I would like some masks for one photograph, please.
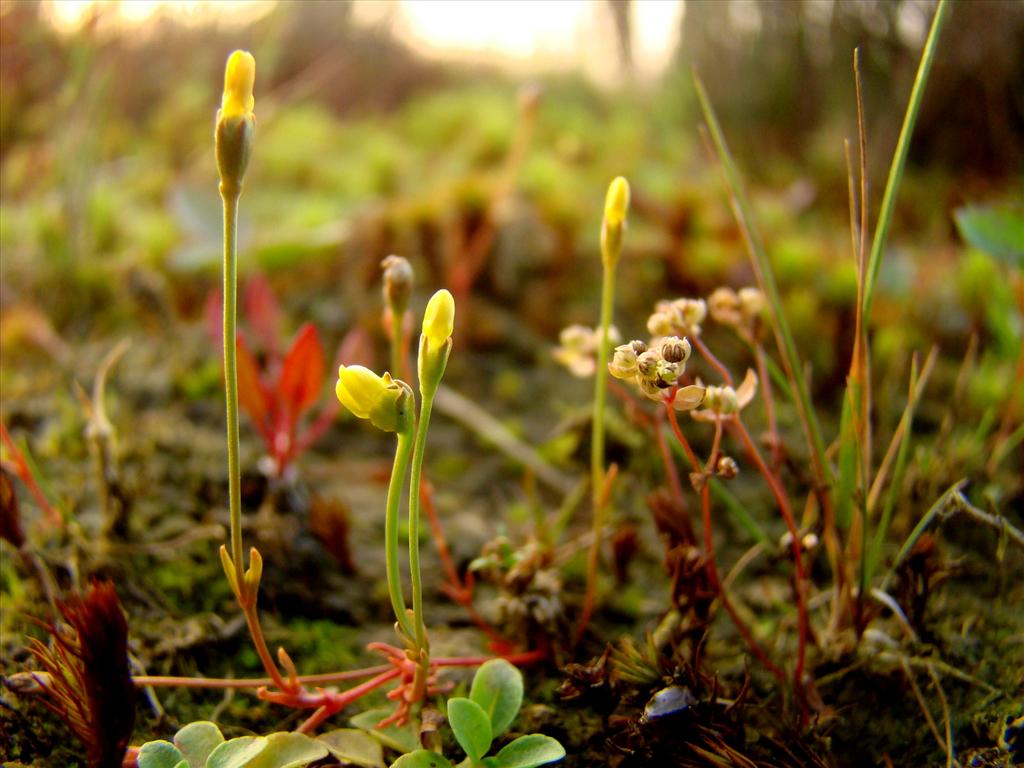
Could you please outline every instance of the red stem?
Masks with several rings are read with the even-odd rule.
[[[791,548],[795,570],[794,596],[797,602],[798,618],[798,654],[793,676],[794,686],[802,711],[802,717],[806,718],[806,704],[803,693],[803,675],[805,664],[806,648],[809,631],[805,591],[805,573],[802,561],[802,545],[799,537],[795,519],[787,496],[778,478],[766,465],[749,433],[739,418],[735,417],[730,422],[741,439],[749,456],[764,477],[769,486],[783,517],[791,538]]]
[[[733,386],[733,378],[727,369],[701,340],[698,336],[693,336],[692,339],[693,344],[704,358],[719,374],[728,386]]]
[[[721,585],[714,556],[712,527],[710,509],[710,487],[706,482],[701,490],[702,523],[703,523],[708,574],[713,586],[718,591],[718,599],[755,657],[764,665],[767,670],[781,682],[785,682],[785,675],[771,660],[755,639],[732,605]],[[674,393],[663,402],[674,434],[682,445],[696,473],[701,471],[700,463],[679,427],[673,404]],[[716,441],[720,441],[720,422],[716,431]]]

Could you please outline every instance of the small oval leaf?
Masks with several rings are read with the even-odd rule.
[[[310,763],[329,755],[327,747],[311,737],[298,733],[289,733],[281,732],[271,734],[266,737],[266,745],[256,758],[246,765],[246,768],[302,768]]]
[[[490,716],[475,702],[467,698],[456,697],[449,700],[447,704],[449,723],[458,742],[469,757],[475,761],[479,761],[489,750],[492,739]]]
[[[190,768],[205,768],[208,758],[215,748],[225,741],[220,729],[213,723],[208,721],[198,721],[189,724],[180,729],[174,737],[174,743],[184,757]]]
[[[390,768],[452,768],[452,764],[444,757],[437,753],[421,749],[412,752],[401,757],[392,764]]]
[[[491,725],[492,738],[499,736],[509,727],[517,715],[523,699],[523,674],[513,665],[505,659],[493,659],[484,663],[478,670],[473,680],[469,698],[476,703],[488,714]]]
[[[210,755],[205,768],[245,768],[267,747],[267,740],[262,737],[245,736],[231,739],[216,747]]]
[[[565,757],[565,749],[556,739],[542,734],[530,734],[519,737],[500,750],[495,757],[496,764],[502,768],[533,768],[560,760]]]
[[[169,742],[162,740],[144,743],[137,756],[137,768],[176,768],[184,758],[177,748]]]
[[[333,756],[344,763],[359,766],[363,768],[380,768],[384,767],[383,750],[380,742],[364,731],[352,728],[343,728],[329,732],[318,737],[319,741],[324,744]]]

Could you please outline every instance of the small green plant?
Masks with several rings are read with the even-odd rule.
[[[501,749],[494,756],[487,757],[495,738],[503,734],[514,720],[521,706],[523,694],[523,681],[521,672],[505,659],[493,659],[480,667],[474,677],[469,697],[454,697],[447,701],[448,720],[456,740],[467,756],[458,766],[462,768],[533,768],[561,760],[566,754],[562,745],[554,738],[541,734],[529,734],[518,737]],[[393,763],[391,768],[450,768],[454,765],[444,756],[434,751],[419,749],[403,756]]]
[[[173,738],[173,743],[164,740],[148,742],[142,746],[137,755],[137,768],[299,768],[331,756],[348,764],[368,766],[383,765],[382,751],[378,742],[361,731],[353,729],[339,729],[315,738],[302,734],[278,732],[265,736],[244,736],[226,740],[217,726],[213,722],[199,721],[184,726]]]

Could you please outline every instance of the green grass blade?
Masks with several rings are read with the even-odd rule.
[[[874,234],[867,270],[867,275],[862,308],[864,319],[869,319],[879,269],[894,211],[896,195],[902,179],[910,142],[937,47],[938,38],[949,12],[951,4],[948,0],[941,0],[933,18],[930,31],[923,50],[921,59],[904,118],[883,196],[879,217]]]
[[[783,310],[781,298],[767,254],[754,223],[752,210],[741,182],[740,176],[702,81],[695,74],[695,82],[698,98],[723,171],[734,213],[742,231],[759,283],[769,302],[771,322],[779,351],[795,395],[794,399],[811,453],[812,463],[818,484],[828,486],[832,483],[831,470],[826,460],[824,444],[804,374],[804,369]]]

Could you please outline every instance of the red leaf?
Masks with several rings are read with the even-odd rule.
[[[311,323],[306,323],[298,332],[285,358],[277,388],[279,396],[291,406],[290,416],[297,421],[299,414],[318,400],[323,384],[325,373],[325,357],[316,329]]]
[[[278,358],[281,346],[280,337],[281,324],[279,307],[269,282],[261,275],[256,275],[248,279],[245,290],[245,318],[263,351],[273,358]]]
[[[254,422],[256,426],[262,434],[266,435],[266,417],[270,408],[269,395],[260,377],[259,369],[255,360],[245,343],[243,337],[239,334],[237,338],[236,348],[237,352],[236,360],[239,403]]]

